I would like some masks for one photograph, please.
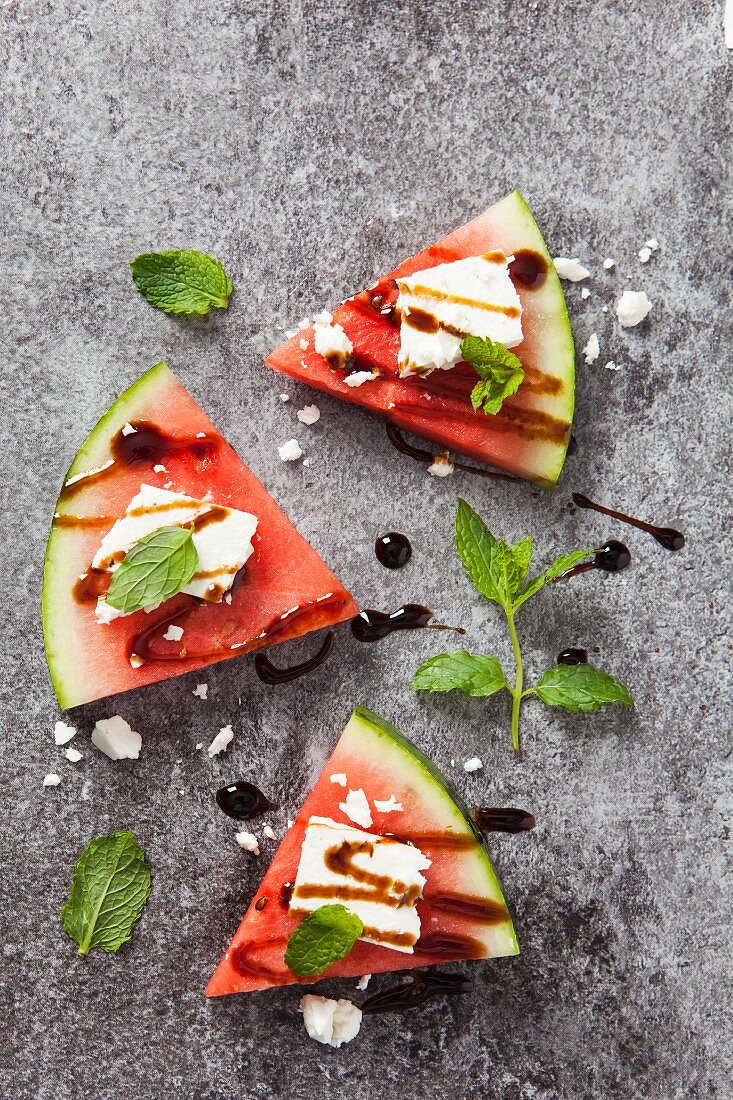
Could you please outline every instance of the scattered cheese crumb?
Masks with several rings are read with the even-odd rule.
[[[285,403],[289,401],[290,400],[290,396],[286,393],[281,393],[279,396],[281,402]]]
[[[621,369],[620,365],[618,365],[612,360],[605,364],[605,369],[611,370],[613,371],[617,371]]]
[[[404,806],[395,799],[395,797],[393,793],[388,800],[373,800],[376,810],[381,813],[388,813],[396,811],[402,811]]]
[[[483,764],[480,758],[474,757],[467,760],[464,764],[464,771],[470,773],[483,769]]]
[[[256,836],[252,833],[245,831],[236,833],[235,838],[240,847],[256,855],[260,854],[259,844]]]
[[[615,265],[615,260],[609,257],[603,260],[603,265],[602,265],[605,270],[611,270]]]
[[[349,1001],[344,999],[335,1000],[307,993],[300,1001],[299,1010],[303,1015],[305,1027],[309,1037],[325,1045],[338,1048],[344,1043],[351,1041],[358,1033],[361,1025],[362,1013],[360,1009]]]
[[[231,592],[227,592],[224,596],[224,602],[231,606],[232,603],[232,594]]]
[[[198,751],[202,749],[203,747],[203,743],[201,742],[197,743],[196,742],[195,749]]]
[[[220,730],[209,746],[207,751],[210,758],[226,750],[233,739],[234,735],[230,724],[220,729]]]
[[[443,478],[453,473],[455,468],[450,459],[449,451],[437,453],[434,457],[434,461],[428,468],[428,472],[431,476]]]
[[[605,304],[602,308],[602,312],[604,313],[608,313],[608,308],[610,308],[606,305]]]
[[[131,434],[136,434],[136,429],[129,423],[125,423],[122,429],[121,435],[128,436]]]
[[[591,364],[595,362],[599,355],[600,351],[599,339],[595,332],[590,335],[590,336],[585,346],[582,350],[582,354],[584,355],[586,364]]]
[[[76,728],[59,720],[55,722],[54,733],[54,740],[56,745],[60,746],[65,744],[75,736],[77,731]]]
[[[308,317],[305,317],[299,321],[297,326],[298,330],[303,330],[310,327],[311,323]]]
[[[160,473],[168,473],[167,468],[162,464],[157,464],[153,466],[153,472]]]
[[[312,461],[311,457],[307,457],[303,459],[303,466],[307,468],[311,468]]]
[[[308,349],[309,345],[309,341],[303,337],[299,342],[300,349],[304,351]]]
[[[556,257],[553,262],[558,275],[561,279],[573,282],[578,282],[590,276],[590,270],[581,265],[578,258]]]
[[[650,249],[652,253],[656,251],[660,248],[659,242],[654,238],[649,238],[645,243],[645,247]]]
[[[290,830],[293,826],[294,825],[294,821],[290,819],[288,819],[287,824],[287,829]]]
[[[368,828],[372,826],[373,822],[372,816],[366,796],[362,788],[355,790],[349,790],[345,802],[339,804],[339,809],[353,822],[363,828]]]
[[[206,433],[202,431],[196,433],[196,438],[204,438],[206,437]]]
[[[137,669],[141,667],[144,663],[143,658],[138,655],[134,653],[130,655],[129,662],[133,669]]]
[[[97,721],[91,736],[92,743],[103,753],[113,760],[128,759],[138,759],[142,743],[141,735],[131,729],[130,725],[118,714],[110,718]]]
[[[642,264],[646,264],[649,260],[652,254],[651,248],[644,246],[639,250],[638,255],[639,260]]]
[[[44,777],[43,782],[43,787],[54,787],[59,785],[61,781],[60,776],[55,773],[49,773]]]
[[[636,292],[625,290],[617,303],[616,309],[619,322],[623,327],[633,327],[640,323],[648,314],[653,306],[645,292]]]
[[[589,289],[584,287],[581,291],[581,297],[584,301],[588,299],[590,295],[590,291]]]
[[[356,989],[362,991],[366,989],[372,976],[370,973],[361,976],[356,986]]]
[[[184,632],[183,628],[174,624],[170,624],[164,634],[162,635],[163,639],[170,641],[180,641],[183,636]]]
[[[199,683],[193,691],[192,693],[197,697],[203,700],[207,700],[208,690],[208,683]]]
[[[296,439],[290,439],[282,445],[278,447],[278,452],[279,456],[283,462],[294,461],[298,460],[303,454],[301,447]]]
[[[276,835],[273,829],[267,823],[263,827],[263,832],[265,836],[269,839],[274,841],[276,839]]]
[[[76,763],[83,758],[83,754],[72,746],[68,746],[64,751],[64,755],[71,763]]]
[[[312,405],[306,406],[302,409],[297,411],[297,419],[302,423],[306,425],[311,425],[316,423],[320,418],[320,409],[314,404]]]
[[[356,371],[344,377],[343,382],[348,386],[352,388],[358,387],[368,381],[374,380],[378,375],[375,373],[368,371]]]
[[[314,323],[325,325],[329,325],[332,319],[332,315],[328,310],[324,310],[314,316]]]
[[[341,786],[346,788],[347,782],[347,777],[346,773],[332,773],[330,776],[330,782]]]
[[[453,767],[455,767],[455,759],[451,758],[450,762],[450,766]]]

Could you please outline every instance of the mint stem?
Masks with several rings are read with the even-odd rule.
[[[516,671],[514,688],[509,687],[512,697],[511,731],[512,743],[515,752],[518,756],[520,752],[519,718],[523,691],[523,669],[522,658],[514,620],[514,609],[505,607],[505,612],[513,649]]]

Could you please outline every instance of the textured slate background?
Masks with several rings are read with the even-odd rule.
[[[71,3],[12,1],[0,9],[3,156],[0,339],[3,349],[4,776],[2,1057],[8,1094],[18,1098],[285,1097],[534,1098],[730,1096],[730,942],[725,902],[730,792],[723,600],[728,390],[719,386],[730,341],[724,180],[728,73],[720,2],[367,2]],[[405,691],[410,671],[443,641],[427,632],[365,649],[343,634],[334,660],[317,674],[276,692],[258,683],[249,658],[211,670],[209,702],[192,697],[193,675],[76,713],[85,760],[73,767],[53,745],[54,704],[43,656],[38,601],[44,542],[58,484],[71,456],[101,412],[145,367],[164,357],[360,600],[380,607],[417,597],[470,628],[470,643],[510,657],[497,615],[474,595],[451,554],[450,521],[460,491],[509,539],[533,532],[540,558],[613,535],[629,541],[635,566],[617,579],[589,575],[537,598],[521,621],[529,673],[536,674],[568,643],[600,648],[599,662],[632,686],[638,709],[571,717],[527,705],[523,761],[510,756],[505,703],[420,700]],[[393,718],[443,765],[479,752],[486,770],[458,779],[471,801],[528,805],[541,823],[533,835],[492,844],[524,948],[519,959],[474,965],[475,995],[406,1016],[368,1019],[356,1043],[335,1053],[306,1039],[293,990],[206,1003],[201,991],[273,849],[266,841],[259,861],[236,848],[232,824],[212,807],[212,790],[234,776],[251,776],[284,802],[277,829],[307,790],[356,701]],[[283,329],[355,288],[517,186],[527,195],[554,254],[578,255],[594,269],[589,300],[567,289],[578,347],[597,330],[603,354],[594,368],[579,364],[576,453],[555,496],[457,476],[440,483],[391,449],[378,422],[324,398],[316,427],[296,426],[295,412],[311,395],[267,372],[260,361]],[[93,834],[133,825],[155,870],[155,892],[132,943],[116,956],[79,959],[57,923],[74,858]],[[132,288],[126,262],[142,249],[197,246],[222,258],[238,288],[228,313],[199,323],[171,320],[149,308]],[[644,535],[566,508],[573,488],[686,529],[688,549],[672,556]],[[119,711],[145,736],[140,762],[113,764],[85,743],[95,718]],[[412,567],[390,576],[374,561],[374,535],[396,525],[415,541]],[[649,321],[627,332],[600,310],[625,288],[646,289],[655,304]],[[228,754],[213,762],[193,748],[231,721],[238,735]],[[276,445],[296,433],[314,462],[311,470],[278,461]],[[635,252],[652,233],[662,250],[643,268]],[[44,791],[42,775],[58,767],[61,787]]]

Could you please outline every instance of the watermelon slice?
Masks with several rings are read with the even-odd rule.
[[[71,465],[57,503],[46,552],[42,603],[45,645],[50,673],[60,705],[66,708],[180,674],[353,617],[358,611],[353,599],[301,535],[163,362],[150,369],[116,401],[90,434]],[[111,575],[90,573],[90,564],[102,540],[139,490],[141,482],[254,514],[258,521],[252,553],[226,601],[208,603],[181,592],[150,613],[143,610],[101,625],[95,616],[97,598]],[[184,641],[163,639],[171,622],[184,627]],[[144,651],[144,662],[133,668],[130,657]]]
[[[516,190],[483,214],[406,261],[372,287],[348,299],[333,312],[333,324],[340,324],[353,346],[351,371],[379,371],[379,377],[354,387],[346,384],[346,370],[332,370],[326,360],[314,351],[314,330],[302,330],[271,353],[266,362],[272,367],[348,402],[364,405],[404,429],[547,488],[553,487],[560,476],[570,435],[574,405],[574,346],[562,288],[541,234],[522,196]],[[396,278],[452,261],[485,254],[496,250],[516,257],[510,271],[522,305],[523,342],[511,349],[521,361],[526,376],[516,395],[506,400],[499,414],[493,416],[472,410],[469,397],[477,375],[464,363],[420,377],[399,378],[396,368],[400,341],[399,318],[393,309],[397,296]],[[301,340],[308,340],[308,349],[301,349]]]
[[[323,977],[350,977],[466,959],[515,955],[519,948],[500,885],[480,835],[455,789],[433,764],[392,725],[360,706],[355,710],[315,786],[281,844],[228,949],[205,990],[209,997],[301,982],[308,984]],[[344,787],[331,781],[331,774],[346,774],[349,789],[362,788],[372,808],[373,822],[368,831],[412,841],[433,862],[427,871],[422,901],[417,904],[421,925],[420,937],[412,954],[359,940],[348,955],[316,978],[302,980],[285,965],[284,954],[288,938],[299,922],[289,911],[289,888],[295,881],[306,828],[311,817],[329,818],[345,825],[351,824],[338,806],[346,794]],[[393,794],[403,810],[378,813],[373,800],[388,800]]]

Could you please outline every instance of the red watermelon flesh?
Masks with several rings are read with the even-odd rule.
[[[458,793],[436,767],[395,727],[363,708],[356,709],[314,788],[282,842],[229,947],[207,987],[209,997],[295,983],[309,984],[323,977],[351,977],[473,958],[513,955],[519,953],[516,937],[499,882],[481,839]],[[350,824],[338,806],[347,791],[329,780],[333,773],[346,773],[349,789],[362,788],[371,804],[374,822],[368,831],[412,840],[432,861],[418,912],[421,919],[421,936],[412,955],[358,940],[350,953],[316,978],[300,979],[284,964],[284,953],[288,938],[299,922],[288,912],[288,885],[295,881],[305,829],[312,815]],[[404,810],[380,814],[373,806],[374,799],[387,800],[393,794]]]
[[[60,705],[66,708],[201,668],[209,664],[351,618],[359,612],[350,595],[298,531],[165,364],[157,364],[124,393],[100,421],[74,459],[58,501],[46,553],[43,594],[43,625],[49,668]],[[95,617],[96,594],[76,582],[87,571],[103,537],[138,491],[142,482],[252,513],[259,518],[253,552],[233,588],[231,602],[208,603],[180,593],[151,613],[140,611],[103,625]],[[152,439],[150,454],[140,453],[130,466],[118,460],[97,475],[68,481],[109,464],[115,448],[127,438],[120,433],[127,422],[139,429],[138,440]],[[172,620],[185,628],[182,642],[166,641],[161,637]],[[150,656],[141,667],[131,667],[130,652],[141,652],[140,636],[149,632],[143,646]],[[154,453],[159,434],[166,440],[166,454]],[[155,464],[164,464],[165,472],[153,472]]]
[[[516,191],[472,221],[406,261],[372,287],[353,296],[332,312],[333,323],[342,325],[354,348],[352,369],[380,371],[379,377],[354,388],[345,384],[345,370],[333,371],[313,347],[313,329],[302,330],[271,353],[266,362],[272,367],[347,402],[364,405],[401,428],[548,488],[554,486],[561,472],[570,436],[574,404],[574,347],[563,293],[548,250],[532,215],[520,194]],[[499,249],[518,258],[511,270],[522,305],[523,342],[511,350],[521,359],[525,378],[516,395],[508,399],[495,417],[472,409],[469,396],[477,375],[465,363],[448,370],[437,370],[423,378],[398,378],[397,363],[400,339],[398,319],[390,310],[398,295],[394,280],[431,267]],[[542,268],[533,284],[534,264]],[[309,341],[306,351],[299,346],[302,339]]]

